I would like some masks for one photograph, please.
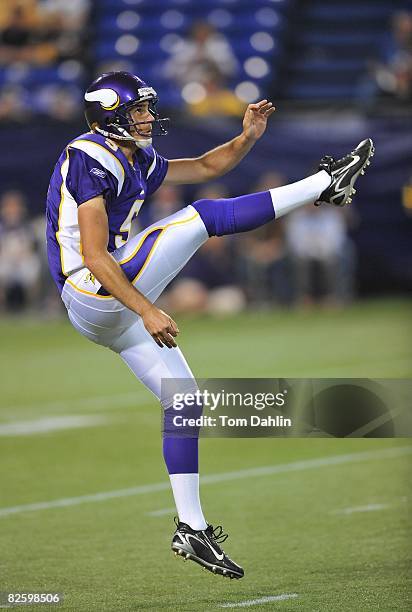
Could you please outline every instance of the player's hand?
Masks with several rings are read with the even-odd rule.
[[[151,304],[150,304],[140,315],[147,330],[153,338],[156,343],[161,347],[165,346],[169,348],[177,347],[177,345],[174,339],[180,331],[173,319],[163,311]]]
[[[268,118],[275,112],[275,108],[272,103],[265,99],[253,104],[249,104],[246,110],[243,121],[243,133],[248,139],[255,140],[259,139],[265,131]]]

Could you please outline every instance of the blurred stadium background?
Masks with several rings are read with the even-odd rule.
[[[0,528],[1,532],[0,589],[56,589],[67,593],[67,610],[216,609],[221,603],[296,592],[296,601],[281,602],[284,610],[407,610],[410,554],[410,449],[404,440],[203,440],[202,471],[209,474],[279,464],[345,455],[344,465],[262,478],[229,481],[204,488],[203,497],[210,519],[222,521],[234,535],[227,550],[246,564],[250,579],[232,589],[192,567],[172,565],[167,549],[171,526],[171,496],[167,490],[102,498],[103,503],[71,502],[84,496],[166,481],[160,454],[159,415],[154,401],[112,354],[83,340],[69,325],[47,270],[44,240],[45,192],[55,161],[67,142],[87,128],[82,113],[82,92],[100,72],[122,68],[135,72],[158,90],[161,113],[173,119],[169,135],[156,141],[157,150],[168,158],[194,156],[238,134],[245,104],[267,96],[278,108],[265,135],[238,168],[215,183],[196,188],[161,188],[141,210],[142,227],[199,198],[233,196],[294,181],[311,172],[325,153],[339,156],[368,135],[375,140],[376,154],[350,209],[310,208],[248,235],[209,241],[161,298],[164,308],[177,313],[183,349],[196,375],[207,377],[410,377],[412,372],[411,312],[412,260],[412,1],[312,0],[2,0],[0,9],[0,356],[2,366],[0,404]],[[356,453],[373,451],[362,461]],[[35,512],[25,506],[41,502]]]

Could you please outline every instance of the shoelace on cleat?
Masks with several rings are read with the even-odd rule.
[[[220,525],[215,527],[215,528],[211,525],[209,525],[206,530],[204,530],[207,535],[212,538],[215,542],[219,544],[224,542],[228,538],[228,534],[223,533],[223,529]],[[179,527],[179,520],[177,516],[174,517],[174,522],[177,528]]]
[[[220,544],[224,542],[228,537],[228,534],[223,533],[223,529],[220,525],[215,527],[214,529],[212,525],[210,525],[207,529],[208,534],[216,543]]]

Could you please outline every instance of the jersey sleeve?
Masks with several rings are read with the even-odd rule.
[[[160,186],[164,180],[168,169],[168,160],[163,157],[157,153],[153,149],[153,154],[154,154],[147,172],[147,195],[150,195],[156,191]]]
[[[117,181],[116,177],[96,160],[83,151],[69,148],[69,164],[66,182],[67,189],[74,199],[78,206],[96,196],[103,195],[108,204],[117,196]]]

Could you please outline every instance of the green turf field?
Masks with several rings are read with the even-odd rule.
[[[169,548],[173,525],[172,498],[161,456],[160,412],[156,404],[116,356],[82,338],[64,321],[46,322],[21,319],[0,320],[1,395],[0,432],[0,591],[62,592],[66,602],[52,609],[77,611],[158,610],[218,610],[225,606],[249,601],[252,609],[294,611],[404,611],[411,609],[411,487],[412,445],[410,440],[263,439],[235,440],[213,439],[201,440],[201,472],[208,477],[201,492],[207,519],[223,525],[230,535],[224,549],[245,567],[245,579],[232,582],[203,571],[197,565],[174,558]],[[341,312],[262,312],[225,319],[179,319],[180,344],[197,376],[218,377],[412,377],[411,303],[404,301],[365,302]],[[51,431],[33,433],[37,424]]]

